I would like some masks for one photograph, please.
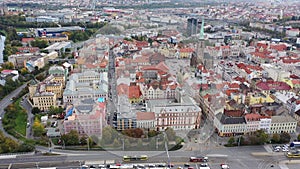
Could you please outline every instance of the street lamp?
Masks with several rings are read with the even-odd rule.
[[[87,139],[87,149],[89,152],[90,147],[89,146],[89,136]]]
[[[158,150],[158,140],[161,138],[157,137],[156,140],[156,150]]]
[[[124,145],[125,140],[126,139],[122,138],[122,149],[124,152],[125,148],[125,143]]]

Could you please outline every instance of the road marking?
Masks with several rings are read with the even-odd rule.
[[[210,157],[228,157],[228,155],[220,154],[208,154],[205,156]]]
[[[2,155],[1,154],[0,159],[9,159],[16,158],[16,155]]]
[[[264,145],[265,150],[270,153],[273,152],[273,151],[269,145]]]

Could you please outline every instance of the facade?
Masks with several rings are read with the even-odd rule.
[[[201,108],[197,106],[196,102],[191,98],[190,97],[185,95],[180,97],[177,102],[174,102],[170,100],[150,100],[147,102],[147,106],[150,110],[151,112],[155,112],[156,122],[156,130],[161,131],[159,130],[164,130],[169,127],[174,129],[175,130],[188,130],[195,129],[199,128],[202,113]]]
[[[68,106],[66,110],[66,116],[64,122],[63,120],[64,133],[68,133],[72,130],[77,130],[80,135],[91,136],[95,136],[99,138],[101,138],[102,134],[102,129],[105,124],[105,113],[106,109],[105,98],[94,101],[93,99],[89,98],[90,99],[78,100],[74,101],[72,105]]]
[[[198,20],[195,18],[189,18],[187,21],[187,32],[188,36],[190,36],[196,34],[197,34],[198,28]]]
[[[246,121],[244,117],[229,117],[221,113],[217,114],[215,119],[214,120],[214,124],[218,132],[219,137],[220,136],[224,136],[228,137],[236,135],[244,135],[247,131],[247,126]],[[250,127],[252,127],[257,125],[255,121],[254,123],[249,126]]]
[[[137,125],[136,114],[131,112],[119,112],[117,115],[117,130],[123,130],[137,128]]]
[[[29,87],[29,98],[31,99],[33,103],[33,107],[37,107],[41,110],[43,111],[47,111],[52,105],[54,107],[58,106],[56,99],[62,98],[64,79],[65,78],[62,79],[63,76],[58,76],[50,75],[42,82],[38,84],[30,84]]]
[[[33,102],[33,107],[37,107],[38,108],[42,111],[48,111],[51,106],[55,107],[57,106],[56,99],[56,94],[51,92],[38,92],[34,94],[32,98]]]
[[[297,124],[297,120],[288,115],[286,116],[272,116],[271,119],[272,121],[270,131],[271,134],[277,133],[279,134],[283,132],[291,133],[295,133],[296,131]]]
[[[0,36],[0,64],[4,63],[3,62],[3,53],[5,45],[5,41],[6,37],[1,35]]]
[[[155,129],[155,113],[153,112],[137,112],[136,115],[136,120],[137,128],[150,129]]]

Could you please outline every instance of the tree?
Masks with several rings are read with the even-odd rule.
[[[280,135],[276,133],[272,135],[272,140],[271,138],[272,143],[280,143]]]
[[[44,135],[46,131],[45,130],[44,126],[43,126],[37,116],[34,121],[34,123],[32,128],[33,132],[33,136],[36,137],[40,137]]]
[[[153,130],[149,130],[148,133],[148,137],[153,137],[157,135],[159,133],[157,131]]]
[[[280,135],[280,142],[283,143],[288,143],[289,142],[291,138],[290,134],[286,132],[282,132]]]
[[[142,149],[143,148],[143,144],[142,139],[138,139],[137,146],[138,149]]]
[[[116,133],[115,129],[114,129],[110,126],[106,126],[108,127],[103,128],[102,135],[101,143],[104,144],[109,144],[113,143],[114,139],[117,138],[118,138],[118,133]]]
[[[36,114],[40,113],[40,109],[37,107],[33,107],[31,113],[35,115]]]
[[[139,128],[134,128],[136,129],[127,129],[122,132],[122,134],[123,134],[130,137],[136,138],[140,138],[144,135],[143,130]]]
[[[87,137],[86,136],[82,136],[80,139],[80,141],[79,141],[81,145],[87,145]]]
[[[26,68],[22,68],[20,71],[21,74],[24,75],[29,73],[28,69]]]
[[[71,130],[70,132],[61,136],[61,139],[64,140],[66,146],[67,145],[79,145],[79,135],[77,131],[75,130]]]
[[[58,107],[50,106],[48,113],[48,115],[57,115],[63,113],[64,109],[62,107]]]
[[[48,42],[44,40],[36,39],[34,40],[36,41],[31,41],[30,43],[32,47],[37,47],[41,49],[48,47]]]
[[[297,139],[299,142],[300,140],[300,134],[298,134]]]
[[[176,135],[176,134],[172,128],[168,127],[165,131],[168,139],[170,141],[175,141]]]
[[[262,130],[258,130],[257,132],[256,130],[257,144],[263,144],[267,142],[269,138],[268,134],[267,134]]]
[[[120,145],[121,145],[119,140],[116,138],[115,138],[113,142],[113,147],[120,147]]]
[[[229,146],[233,146],[233,144],[235,141],[234,137],[232,136],[231,136],[228,141],[227,143]]]

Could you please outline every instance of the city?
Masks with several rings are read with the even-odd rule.
[[[9,0],[0,2],[0,168],[69,168],[121,168],[198,169],[255,168],[297,169],[300,162],[300,4],[297,0],[255,0],[249,1],[209,0],[205,1],[197,0],[59,0]]]

